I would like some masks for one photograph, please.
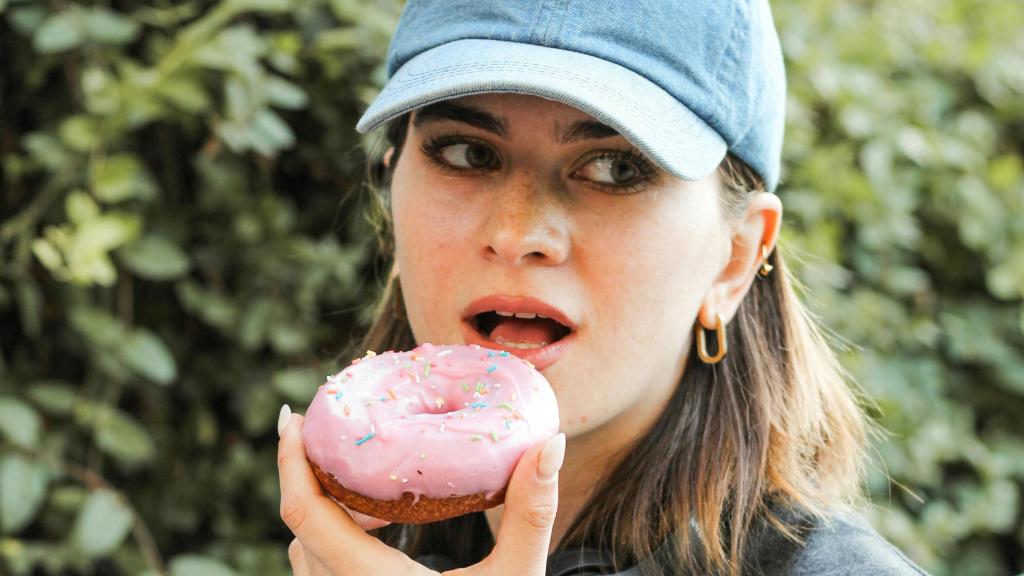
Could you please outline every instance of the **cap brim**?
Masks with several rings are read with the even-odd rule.
[[[725,157],[727,146],[723,139],[701,119],[659,86],[625,67],[587,54],[536,45],[494,40],[465,39],[451,42],[421,53],[401,66],[357,123],[357,131],[364,133],[409,111],[439,101],[480,93],[518,93],[534,95],[565,103],[583,111],[616,130],[653,161],[673,175],[688,180],[697,180],[711,173]]]

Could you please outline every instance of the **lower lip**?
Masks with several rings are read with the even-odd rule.
[[[533,364],[536,369],[541,371],[550,366],[560,358],[567,350],[570,344],[574,341],[576,333],[572,332],[566,336],[557,341],[541,347],[528,349],[511,348],[489,339],[480,334],[470,322],[464,320],[462,328],[466,344],[475,344],[493,350],[506,351]]]

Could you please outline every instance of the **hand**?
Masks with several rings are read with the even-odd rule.
[[[295,576],[344,576],[389,574],[416,575],[437,574],[366,533],[365,529],[350,513],[324,494],[306,459],[301,437],[304,417],[293,413],[282,430],[278,453],[278,463],[281,492],[281,517],[296,537],[289,547],[289,556]],[[514,470],[507,492],[502,524],[492,553],[476,565],[446,573],[461,576],[492,574],[542,575],[545,571],[551,532],[557,508],[557,478],[564,454],[565,442],[564,433],[539,443],[526,451]]]

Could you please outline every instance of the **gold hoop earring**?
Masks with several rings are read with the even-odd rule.
[[[695,328],[697,340],[698,355],[702,361],[709,364],[713,364],[718,362],[727,354],[727,343],[725,327],[723,320],[720,314],[716,314],[717,324],[716,330],[717,334],[717,340],[718,350],[714,357],[708,355],[706,348],[705,330],[698,320]]]
[[[769,255],[768,247],[765,243],[762,247],[762,255],[763,263],[759,273],[764,277],[768,276],[770,272],[775,268],[768,263],[768,259]]]

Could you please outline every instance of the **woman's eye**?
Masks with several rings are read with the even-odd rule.
[[[495,160],[494,153],[488,148],[484,146],[472,143],[457,143],[455,144],[447,145],[440,149],[437,153],[447,164],[456,168],[471,169],[476,169],[489,167],[493,165]]]
[[[583,167],[579,172],[583,177],[596,183],[611,186],[621,186],[634,183],[642,177],[641,171],[629,161],[618,157],[600,157],[593,160]]]

